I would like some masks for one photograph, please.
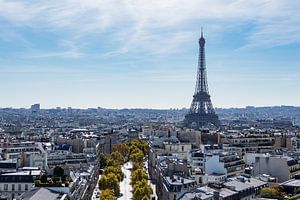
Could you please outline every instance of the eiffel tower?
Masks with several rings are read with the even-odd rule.
[[[188,127],[202,128],[212,124],[216,126],[220,126],[220,122],[216,114],[211,101],[208,89],[205,58],[205,40],[203,36],[203,32],[201,29],[201,37],[199,40],[199,51],[198,68],[196,86],[195,91],[189,112],[185,117],[184,124]]]

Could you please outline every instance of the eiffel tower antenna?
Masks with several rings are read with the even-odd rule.
[[[189,112],[185,117],[184,124],[189,127],[195,126],[198,128],[202,128],[210,124],[217,126],[219,126],[220,122],[217,116],[213,107],[209,93],[207,79],[206,67],[205,54],[205,40],[203,36],[203,29],[201,26],[201,36],[199,40],[199,50],[198,67],[196,84],[195,91]]]
[[[201,25],[201,39],[203,36],[203,27]]]

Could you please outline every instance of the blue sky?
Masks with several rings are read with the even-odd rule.
[[[172,0],[151,1],[147,0],[54,0],[50,1],[42,0],[0,0],[0,107],[28,107],[34,103],[40,103],[43,108],[61,106],[82,108],[93,107],[122,108],[176,108],[189,107],[195,87],[200,27],[203,26],[206,40],[206,54],[209,88],[214,107],[243,107],[247,105],[261,106],[270,105],[300,105],[300,25],[300,2],[295,0]]]

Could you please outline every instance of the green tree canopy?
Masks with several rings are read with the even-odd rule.
[[[150,199],[152,194],[153,194],[153,190],[152,189],[147,182],[147,180],[143,179],[145,180],[143,180],[136,182],[136,183],[133,187],[133,200],[139,200],[146,199]]]
[[[110,154],[110,159],[111,159],[115,161],[120,165],[122,165],[124,163],[124,159],[125,160],[123,155],[121,155],[121,153],[117,151],[113,152]]]
[[[107,162],[107,166],[106,167],[112,166],[117,167],[121,166],[120,165],[118,162],[118,161],[112,159],[108,159]]]
[[[109,189],[104,189],[106,190],[101,191],[100,196],[100,200],[116,200],[118,199],[114,196],[114,192],[113,191]]]
[[[139,139],[134,139],[136,140],[132,140],[130,143],[130,146],[134,146],[141,150],[145,156],[146,154],[147,156],[148,149],[149,147],[147,142]]]
[[[276,186],[272,186],[270,187],[266,187],[261,189],[261,197],[266,198],[276,198],[281,196],[281,194],[280,187]]]
[[[131,175],[132,179],[131,180],[131,184],[134,186],[138,181],[147,180],[148,180],[148,176],[145,170],[143,169],[136,169],[138,170],[134,170]]]
[[[42,183],[47,183],[47,174],[43,173],[40,177],[41,184]]]
[[[142,151],[138,149],[137,150],[136,148],[130,156],[130,160],[134,163],[139,164],[137,165],[142,165],[142,164],[144,160],[144,155]]]
[[[114,173],[110,173],[106,175],[102,175],[100,180],[99,181],[99,187],[101,190],[110,189],[114,192],[115,196],[118,196],[120,192],[119,180],[118,179],[117,175],[113,174]]]
[[[115,174],[117,177],[119,182],[121,182],[122,181],[124,177],[124,173],[122,171],[120,166],[116,167],[117,166],[109,166],[107,167],[106,167],[103,174],[106,175],[108,175],[110,173]]]
[[[102,169],[106,167],[107,163],[107,158],[104,154],[100,154],[99,157],[99,165],[100,169]]]
[[[63,178],[64,174],[64,169],[62,167],[58,166],[56,166],[53,170],[53,174],[54,176]]]
[[[123,157],[127,157],[129,153],[129,149],[128,145],[124,143],[119,143],[121,144],[114,144],[112,148],[114,152],[115,151],[116,151],[120,153]]]

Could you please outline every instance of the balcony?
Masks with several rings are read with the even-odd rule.
[[[237,167],[238,166],[245,165],[245,162],[242,160],[240,160],[240,161],[232,163],[228,163],[224,164],[224,167],[227,168]]]

